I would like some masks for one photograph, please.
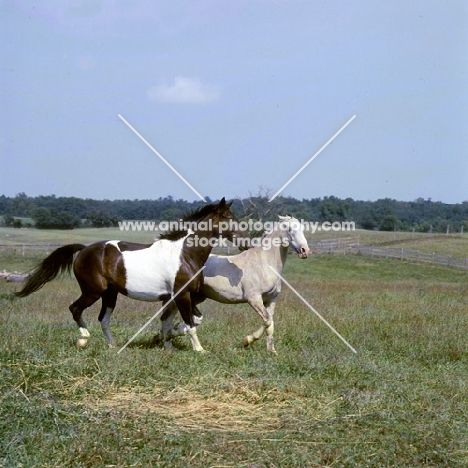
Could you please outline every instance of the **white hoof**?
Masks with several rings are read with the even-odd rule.
[[[79,329],[81,336],[81,337],[85,338],[89,338],[90,337],[90,333],[89,333],[88,329],[81,327]]]
[[[87,345],[87,341],[89,341],[85,338],[79,338],[76,343],[76,347],[79,349],[82,349],[86,347]]]
[[[186,335],[190,330],[190,326],[186,324],[181,324],[176,331],[175,329],[174,332],[174,336]]]

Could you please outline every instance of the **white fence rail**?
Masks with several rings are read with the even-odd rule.
[[[313,253],[338,253],[351,248],[360,247],[360,236],[356,237],[348,237],[333,239],[327,239],[318,241],[314,243],[310,243],[309,246]]]
[[[351,253],[389,258],[393,258],[421,263],[427,263],[460,268],[468,269],[468,257],[462,258],[433,253],[422,252],[418,250],[391,247],[385,248],[379,248],[372,246],[360,246],[357,248],[352,249],[348,252]]]
[[[22,244],[0,244],[0,252],[10,252],[24,257],[29,254],[37,252],[46,255],[50,253],[54,250],[67,244],[46,243],[48,244],[42,243],[33,244],[31,243],[24,243]],[[239,250],[235,247],[228,243],[226,247],[213,247],[213,253],[227,255],[239,253]]]
[[[335,239],[317,242],[309,245],[313,253],[353,254],[356,254],[397,259],[410,261],[418,263],[426,263],[459,268],[468,269],[468,257],[463,258],[440,254],[423,252],[413,249],[408,249],[397,247],[378,247],[371,245],[360,245],[359,241],[359,237],[355,238],[349,238]]]
[[[319,254],[327,253],[336,254],[356,254],[405,260],[420,263],[426,263],[459,268],[468,269],[468,257],[462,258],[434,253],[422,252],[418,250],[395,247],[378,247],[371,245],[360,245],[360,237],[349,237],[347,238],[328,239],[309,244],[312,253]],[[47,255],[55,249],[64,245],[51,243],[45,244],[0,244],[0,252],[12,252],[24,256],[31,253],[37,252],[41,252]],[[221,254],[233,254],[238,253],[237,247],[230,247],[226,248],[215,247],[212,253]]]
[[[35,252],[43,252],[46,254],[48,254],[57,248],[62,246],[66,244],[46,243],[48,244],[39,243],[35,244],[27,243],[21,244],[0,244],[0,252],[14,252],[22,255],[24,257],[26,253]]]

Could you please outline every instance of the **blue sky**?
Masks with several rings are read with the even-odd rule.
[[[388,197],[406,201],[422,197],[452,203],[468,200],[468,4],[464,1],[345,1],[209,0],[167,1],[93,0],[53,1],[0,0],[0,107],[0,194],[76,196],[103,199],[153,199],[170,195],[189,200],[199,199],[118,117],[120,113],[199,193],[212,198],[246,196],[264,186],[274,193],[353,116],[357,117],[280,195],[306,199],[331,195],[366,200]]]

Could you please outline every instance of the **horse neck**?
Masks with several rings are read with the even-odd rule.
[[[193,242],[197,242],[197,245],[190,247],[190,255],[195,258],[201,263],[200,267],[206,262],[213,248],[211,244],[214,236],[213,231],[197,231],[190,236]],[[206,245],[200,245],[200,239],[206,239]]]
[[[278,268],[280,268],[280,274],[284,266],[287,258],[288,246],[283,246],[283,239],[287,238],[289,243],[289,236],[283,231],[278,227],[274,227],[272,231],[264,236],[264,238],[275,239],[281,239],[281,245],[277,246],[271,245],[271,249],[264,250],[265,255],[267,256],[275,262]]]
[[[198,242],[193,246],[189,247],[185,250],[189,250],[189,257],[196,260],[200,267],[206,262],[212,250],[212,240],[215,236],[212,229],[203,230],[197,229],[193,234],[188,237],[193,242]],[[198,226],[202,223],[213,223],[213,218],[212,220],[209,216],[197,221]],[[204,239],[205,241],[203,245],[200,245],[200,239]]]

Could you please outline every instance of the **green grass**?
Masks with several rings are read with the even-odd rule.
[[[208,301],[201,305],[205,318],[198,332],[207,354],[193,353],[187,338],[176,339],[177,352],[165,352],[152,342],[156,326],[144,332],[120,354],[106,348],[97,318],[98,303],[85,313],[92,334],[87,349],[79,351],[73,346],[79,334],[67,307],[78,295],[78,286],[73,279],[56,280],[25,299],[11,300],[9,295],[17,286],[0,282],[0,317],[3,331],[0,346],[0,465],[32,467],[134,466],[181,467],[463,467],[468,465],[468,383],[466,376],[468,361],[467,272],[369,257],[324,255],[301,260],[291,254],[284,272],[286,278],[359,352],[353,354],[285,285],[277,305],[275,339],[278,356],[269,355],[263,338],[244,350],[241,338],[260,326],[260,320],[247,305],[228,306]],[[120,298],[111,326],[120,347],[158,310],[159,305]]]
[[[410,239],[395,242],[390,246],[395,247],[402,247],[405,249],[411,249],[418,250],[425,253],[433,253],[445,255],[450,255],[454,257],[464,258],[468,257],[468,236],[450,236],[440,235],[442,236],[424,237],[417,239]]]
[[[38,243],[45,244],[49,243],[54,244],[79,243],[90,243],[101,240],[108,240],[119,239],[140,242],[152,242],[158,236],[159,232],[139,231],[121,231],[118,227],[108,228],[84,228],[68,230],[25,228],[18,229],[12,228],[0,227],[0,244],[7,244]]]

